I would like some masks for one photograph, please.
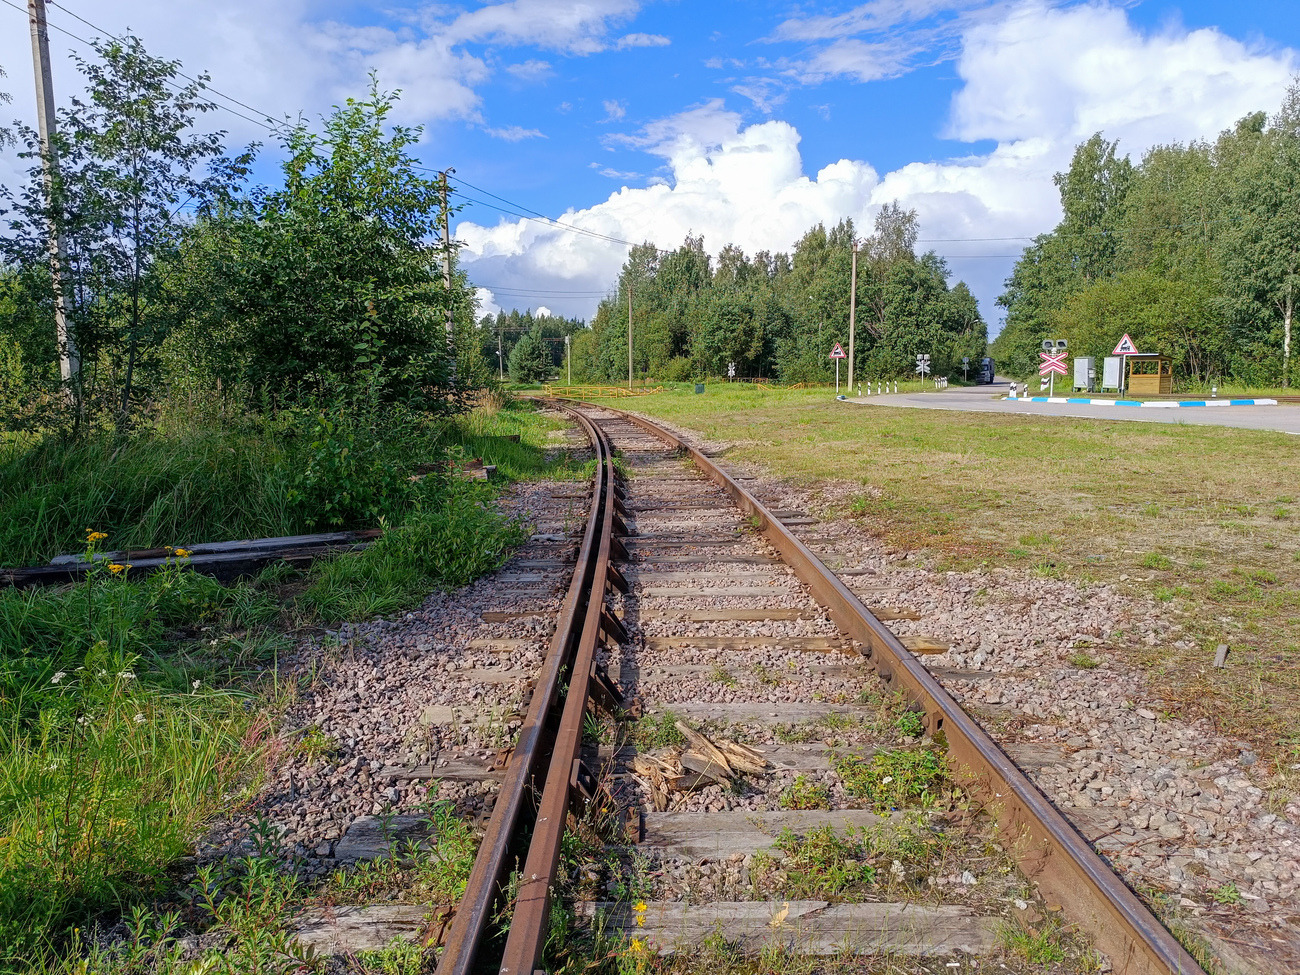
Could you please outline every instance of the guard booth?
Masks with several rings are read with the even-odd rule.
[[[1126,384],[1126,392],[1133,395],[1156,395],[1172,393],[1172,361],[1170,357],[1159,354],[1136,354],[1126,356],[1128,380]]]

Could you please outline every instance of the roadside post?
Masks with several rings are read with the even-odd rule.
[[[846,354],[840,343],[836,342],[829,355],[835,361],[836,369],[836,396],[839,397],[840,385],[840,360],[847,358]]]
[[[963,357],[962,361],[963,373],[963,380],[965,383],[968,379],[967,375],[969,363],[969,357]]]
[[[1054,383],[1055,375],[1067,376],[1067,370],[1065,362],[1067,354],[1067,340],[1044,340],[1042,344],[1044,351],[1039,353],[1042,362],[1039,368],[1039,376],[1047,378],[1049,386],[1049,396],[1054,396]]]

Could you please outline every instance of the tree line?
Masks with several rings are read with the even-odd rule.
[[[1300,81],[1292,84],[1278,113],[1253,112],[1213,140],[1155,146],[1136,165],[1100,132],[1076,148],[1068,171],[1055,176],[1064,216],[1052,232],[1038,237],[1017,263],[999,302],[1006,310],[1006,324],[993,346],[1000,366],[1016,375],[1034,370],[1042,339],[1066,338],[1074,355],[1105,356],[1127,332],[1140,350],[1168,354],[1174,359],[1175,379],[1193,385],[1231,379],[1252,386],[1290,385],[1292,329],[1300,269]]]
[[[135,37],[96,42],[94,58],[75,59],[86,88],[59,114],[55,174],[48,192],[43,180],[41,143],[34,129],[17,126],[16,147],[29,169],[25,181],[0,188],[0,427],[72,427],[109,421],[120,428],[174,395],[210,394],[240,410],[262,411],[353,396],[437,413],[457,409],[456,392],[489,382],[493,374],[477,342],[473,292],[458,268],[448,289],[443,276],[441,186],[410,153],[422,133],[388,121],[398,95],[382,91],[373,77],[368,95],[337,106],[316,132],[301,120],[280,129],[283,183],[274,190],[248,183],[258,145],[228,150],[224,132],[204,131],[198,122],[217,107],[204,96],[206,75],[187,81],[176,62],[151,57]],[[51,272],[48,229],[53,224],[65,242],[59,296]],[[56,297],[61,298],[74,345],[60,349],[53,326]],[[60,354],[79,359],[80,370],[70,382],[60,377]]]
[[[789,382],[826,382],[835,376],[830,351],[836,341],[848,349],[852,270],[856,228],[849,218],[828,229],[821,223],[806,232],[789,253],[761,251],[749,257],[733,243],[723,247],[715,260],[705,249],[703,237],[689,235],[677,249],[663,252],[647,242],[632,249],[609,296],[599,304],[590,329],[572,337],[574,380],[627,381],[629,290],[633,328],[633,372],[638,376],[679,381],[726,374],[731,362],[741,377],[767,377]],[[985,353],[986,329],[973,296],[964,283],[949,284],[950,271],[934,252],[916,256],[917,214],[894,203],[883,208],[866,240],[858,240],[855,339],[858,377],[899,377],[913,372],[917,353],[930,353],[936,374],[960,373],[962,357],[977,358]]]

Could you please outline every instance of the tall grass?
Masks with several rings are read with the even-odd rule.
[[[265,432],[195,428],[163,434],[149,430],[123,440],[105,432],[69,441],[51,437],[31,447],[14,441],[0,450],[0,564],[11,566],[43,563],[57,554],[78,551],[88,527],[111,532],[114,544],[126,549],[191,544],[210,540],[295,534],[307,523],[306,515],[288,502],[291,477],[288,451],[277,438]]]
[[[294,534],[320,529],[373,527],[382,516],[394,522],[417,500],[404,487],[415,473],[450,457],[478,457],[508,478],[533,477],[545,472],[565,473],[566,461],[548,459],[543,449],[549,432],[562,424],[542,418],[531,405],[511,402],[448,419],[379,411],[352,413],[339,407],[236,422],[207,412],[164,413],[155,425],[123,437],[102,430],[74,439],[0,439],[0,565],[15,566],[43,563],[58,554],[79,551],[88,528],[109,532],[113,548],[126,549]],[[324,510],[338,515],[332,520],[321,517]]]

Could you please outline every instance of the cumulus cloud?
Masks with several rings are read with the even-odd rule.
[[[1067,166],[1074,146],[1100,128],[1134,156],[1161,142],[1211,137],[1251,110],[1275,108],[1300,61],[1295,51],[1247,45],[1213,29],[1140,31],[1121,8],[1102,3],[1060,8],[1035,1],[1008,9],[1000,19],[968,24],[957,64],[961,85],[952,102],[947,134],[960,141],[994,140],[992,151],[943,160],[914,162],[880,176],[867,161],[845,159],[805,176],[797,131],[785,121],[750,124],[718,98],[609,140],[666,161],[663,185],[623,188],[600,204],[567,212],[560,221],[625,241],[651,240],[661,247],[676,247],[688,231],[704,235],[707,248],[735,242],[747,250],[787,250],[809,225],[851,217],[865,230],[881,205],[896,198],[919,211],[923,247],[939,250],[976,293],[986,317],[995,318],[994,299],[1026,239],[1051,228],[1059,217],[1059,201],[1050,176]],[[596,292],[613,282],[627,247],[530,223],[504,221],[494,228],[462,223],[458,231],[473,275],[490,269],[492,277],[534,287]],[[900,0],[866,5],[880,18],[942,6]],[[594,297],[555,299],[565,314],[591,315]]]
[[[528,44],[564,53],[582,55],[596,53],[610,48],[609,32],[612,26],[627,22],[638,12],[641,4],[635,0],[586,0],[582,4],[565,0],[510,0],[510,2],[493,4],[460,14],[448,27],[447,34],[452,40],[505,44]]]

